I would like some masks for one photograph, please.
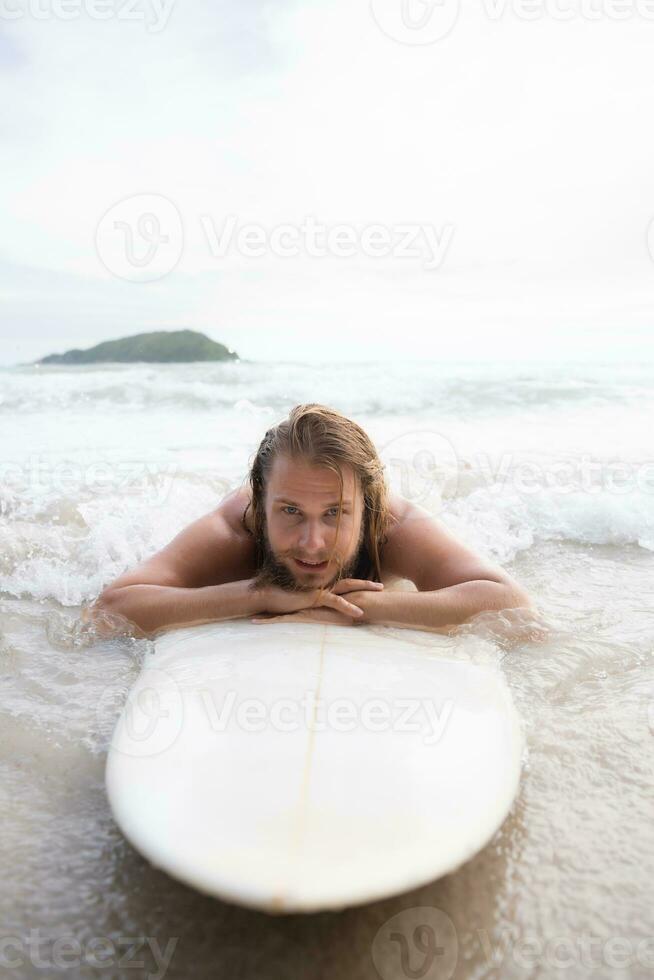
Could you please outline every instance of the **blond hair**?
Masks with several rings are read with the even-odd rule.
[[[373,443],[362,427],[338,411],[318,403],[297,404],[290,412],[289,416],[266,432],[256,452],[249,474],[251,500],[248,506],[252,511],[257,567],[262,563],[264,553],[263,546],[265,523],[265,493],[269,474],[276,456],[283,455],[328,468],[337,474],[340,486],[339,509],[336,537],[340,527],[343,492],[343,474],[340,466],[347,464],[352,468],[363,495],[364,521],[363,539],[377,580],[381,580],[381,556],[391,518],[388,489],[381,460]]]

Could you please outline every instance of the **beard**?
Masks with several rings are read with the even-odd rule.
[[[268,536],[267,526],[264,526],[263,540],[262,544],[263,560],[255,578],[253,587],[257,588],[275,586],[290,591],[313,591],[317,586],[309,582],[305,583],[299,582],[290,569],[272,550]],[[364,540],[365,528],[362,520],[358,541],[351,558],[344,563],[336,553],[337,571],[328,582],[322,583],[319,587],[325,589],[329,588],[337,581],[341,579],[351,577],[358,563]],[[289,553],[288,557],[291,561],[293,556]]]

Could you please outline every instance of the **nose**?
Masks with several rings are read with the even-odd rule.
[[[302,529],[299,543],[302,550],[306,555],[318,554],[324,552],[325,548],[325,536],[324,531],[319,520],[307,520]]]

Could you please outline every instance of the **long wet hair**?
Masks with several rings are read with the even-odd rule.
[[[340,528],[343,493],[343,465],[351,465],[363,498],[363,541],[370,559],[372,570],[377,580],[381,580],[381,555],[392,519],[390,512],[389,495],[382,462],[373,443],[362,427],[338,411],[318,403],[297,404],[290,412],[289,416],[266,432],[255,454],[249,473],[251,499],[243,517],[251,508],[254,532],[257,568],[264,560],[265,494],[269,474],[275,459],[280,454],[330,469],[338,475],[340,490],[336,540]]]

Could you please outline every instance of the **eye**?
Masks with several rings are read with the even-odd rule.
[[[329,508],[328,513],[334,512],[334,513],[330,515],[335,517],[338,516],[338,512],[339,510],[338,506],[334,506],[336,507]]]
[[[298,508],[291,506],[293,505],[285,505],[282,509],[283,512],[287,513],[290,511],[298,512]],[[290,516],[295,516],[295,514],[290,514]]]

